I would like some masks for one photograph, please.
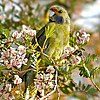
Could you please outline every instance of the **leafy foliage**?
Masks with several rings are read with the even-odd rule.
[[[44,99],[48,97],[55,92],[61,91],[68,96],[79,97],[80,93],[85,94],[86,94],[86,98],[88,99],[88,95],[89,96],[93,97],[98,96],[98,92],[100,92],[100,89],[98,84],[93,81],[99,77],[100,70],[100,66],[94,67],[96,66],[93,66],[92,62],[94,62],[96,58],[96,54],[87,54],[84,47],[87,43],[89,41],[90,35],[82,30],[71,32],[69,42],[69,46],[65,48],[65,49],[61,57],[61,58],[56,61],[55,61],[47,55],[43,53],[43,56],[48,58],[52,63],[51,65],[46,66],[42,66],[40,65],[41,59],[41,52],[37,50],[37,47],[39,47],[39,45],[37,42],[36,33],[45,22],[46,17],[42,20],[41,21],[41,17],[42,13],[40,12],[43,7],[39,3],[35,8],[31,5],[36,2],[35,1],[33,2],[25,0],[20,1],[20,3],[15,2],[12,0],[9,1],[13,4],[11,7],[12,8],[7,11],[5,10],[7,5],[6,3],[2,1],[1,5],[0,3],[1,11],[7,16],[2,20],[0,22],[1,22],[0,27],[0,85],[1,83],[0,95],[2,98],[9,99],[15,99],[19,100],[30,99]],[[85,84],[80,81],[77,84],[72,77],[72,75],[75,69],[77,69],[77,73],[78,73],[80,77],[88,78],[93,83],[94,87],[93,86],[89,84]],[[47,39],[51,37],[55,27],[54,25],[51,29],[48,27],[44,30],[46,30],[46,39],[44,43],[44,47],[47,40]],[[74,10],[74,6],[77,2],[77,0],[70,0],[73,1],[73,7],[70,11],[70,12]],[[55,2],[68,8],[68,6],[62,4],[60,0],[56,0]],[[47,8],[45,11],[45,17],[46,15],[46,11],[48,10],[48,4],[47,6],[46,4]],[[31,43],[35,38],[35,44]],[[5,98],[6,93],[7,94],[8,94],[7,98]],[[15,9],[17,5],[18,9]],[[27,27],[30,25],[32,27]]]

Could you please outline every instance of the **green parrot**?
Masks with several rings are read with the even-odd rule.
[[[41,53],[43,53],[47,55],[55,61],[59,59],[61,56],[63,52],[65,47],[69,44],[69,40],[70,26],[70,17],[69,17],[67,12],[64,8],[60,6],[55,5],[51,7],[48,12],[49,16],[48,17],[49,21],[48,22],[42,29],[37,32],[36,37],[37,41],[39,45],[37,49],[37,50],[41,52],[40,60],[41,58],[41,60],[39,64],[41,66],[46,67],[46,66],[51,64],[50,60]],[[32,71],[30,71],[26,73],[26,89],[30,86],[31,86],[32,81],[33,81],[32,77],[34,76],[33,74],[34,72]],[[32,44],[34,45],[36,44],[35,39],[33,39]]]
[[[37,41],[41,48],[43,48],[43,52],[53,59],[56,60],[60,58],[62,54],[65,47],[69,44],[69,40],[70,26],[70,17],[69,17],[67,12],[64,8],[60,6],[55,5],[53,6],[49,9],[49,21],[36,35]],[[42,58],[42,63],[46,63],[46,62],[48,63],[48,61],[46,61],[46,60],[44,56],[40,58]],[[54,30],[50,33],[50,29]],[[43,47],[44,45],[45,43],[45,47]],[[49,32],[48,30],[49,27]]]

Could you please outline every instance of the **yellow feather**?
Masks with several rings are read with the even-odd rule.
[[[68,45],[69,38],[70,26],[66,24],[62,24],[50,23],[49,26],[51,29],[54,24],[55,26],[54,31],[52,35],[49,40],[49,44],[50,42],[49,46],[46,51],[49,56],[56,60],[60,58],[63,52],[64,48],[64,47]]]

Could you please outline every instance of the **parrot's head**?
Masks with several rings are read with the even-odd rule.
[[[70,24],[70,19],[67,12],[63,7],[59,6],[55,6],[57,5],[53,6],[52,6],[49,11],[49,22],[54,22],[58,24],[62,24],[65,23]]]

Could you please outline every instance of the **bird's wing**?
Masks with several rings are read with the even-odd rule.
[[[44,26],[44,27],[37,32],[36,37],[37,39],[41,37],[45,32],[45,28],[47,25]]]
[[[42,47],[46,38],[45,29],[47,28],[48,24],[46,24],[42,29],[37,32],[36,37],[38,42],[41,47]],[[47,40],[46,45],[48,45],[48,41]]]
[[[46,38],[45,32],[46,24],[42,29],[38,31],[38,33],[36,35],[37,40],[40,46],[42,47],[44,42]]]

